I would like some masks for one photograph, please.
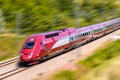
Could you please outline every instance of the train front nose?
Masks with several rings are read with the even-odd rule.
[[[29,42],[25,42],[25,44],[22,49],[20,53],[21,62],[22,61],[29,62],[34,61],[34,54],[33,56],[34,52],[34,46],[35,42],[33,41],[27,41]]]
[[[34,60],[33,57],[33,52],[28,52],[30,53],[21,53],[20,57],[21,59],[21,61],[30,62]]]

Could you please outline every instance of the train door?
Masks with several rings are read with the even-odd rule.
[[[45,56],[49,54],[49,50],[47,46],[47,43],[44,39],[41,43],[42,45],[42,49],[44,54],[43,55]]]
[[[70,36],[69,39],[69,45],[72,46],[73,38],[73,36]]]

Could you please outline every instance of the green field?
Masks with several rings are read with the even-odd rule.
[[[84,61],[80,61],[77,63],[79,67],[76,71],[70,71],[68,70],[62,71],[54,75],[53,75],[52,79],[49,80],[119,80],[120,78],[120,68],[119,70],[120,64],[118,65],[112,64],[115,63],[118,61],[119,61],[118,64],[120,61],[120,40],[118,40],[114,42],[111,42],[104,47],[95,51],[96,52],[85,60]],[[114,68],[115,67],[117,68]]]
[[[17,37],[19,36],[15,34],[1,34],[0,37],[0,61],[1,61],[11,58],[18,56],[19,54],[20,49],[23,43],[25,37],[23,36],[19,37],[21,36]]]

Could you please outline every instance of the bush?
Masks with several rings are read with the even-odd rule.
[[[116,40],[118,41],[111,43],[106,47],[102,49],[96,51],[95,54],[90,56],[90,57],[83,61],[80,61],[79,64],[83,64],[85,66],[92,68],[97,66],[101,64],[106,60],[108,60],[119,55],[120,55],[120,40]]]
[[[57,74],[55,74],[51,80],[74,80],[74,76],[75,76],[73,72],[68,70],[63,70],[65,71],[62,71]]]

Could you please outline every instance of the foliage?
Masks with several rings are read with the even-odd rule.
[[[54,75],[52,79],[53,80],[74,80],[74,76],[75,76],[73,72],[68,70],[66,70],[59,72],[59,73]]]
[[[80,25],[80,26],[84,26],[97,23],[111,19],[115,18],[120,17],[120,8],[119,4],[117,0],[105,0],[107,1],[101,0],[95,0],[97,1],[89,0],[27,0],[29,1],[21,0],[0,0],[0,8],[3,10],[5,18],[7,29],[13,30],[11,31],[14,32],[16,28],[16,14],[17,16],[20,12],[22,14],[21,25],[20,27],[21,33],[27,33],[32,34],[30,33],[49,31],[54,30],[62,28],[73,27],[73,26],[78,27],[74,24],[76,24],[76,18],[77,18]]]
[[[23,43],[23,41],[25,37],[16,37],[19,35],[15,36],[17,35],[11,36],[13,34],[10,34],[6,36],[0,36],[0,61],[4,60],[18,56],[19,54],[20,49]]]
[[[120,45],[120,40],[117,41],[108,45],[107,47],[100,50],[97,50],[94,55],[90,56],[89,58],[84,61],[80,61],[79,63],[84,65],[84,66],[92,68],[98,66],[104,62],[106,60],[108,60],[119,55],[120,55],[120,47],[119,43]],[[114,46],[114,47],[113,48],[113,46]]]

